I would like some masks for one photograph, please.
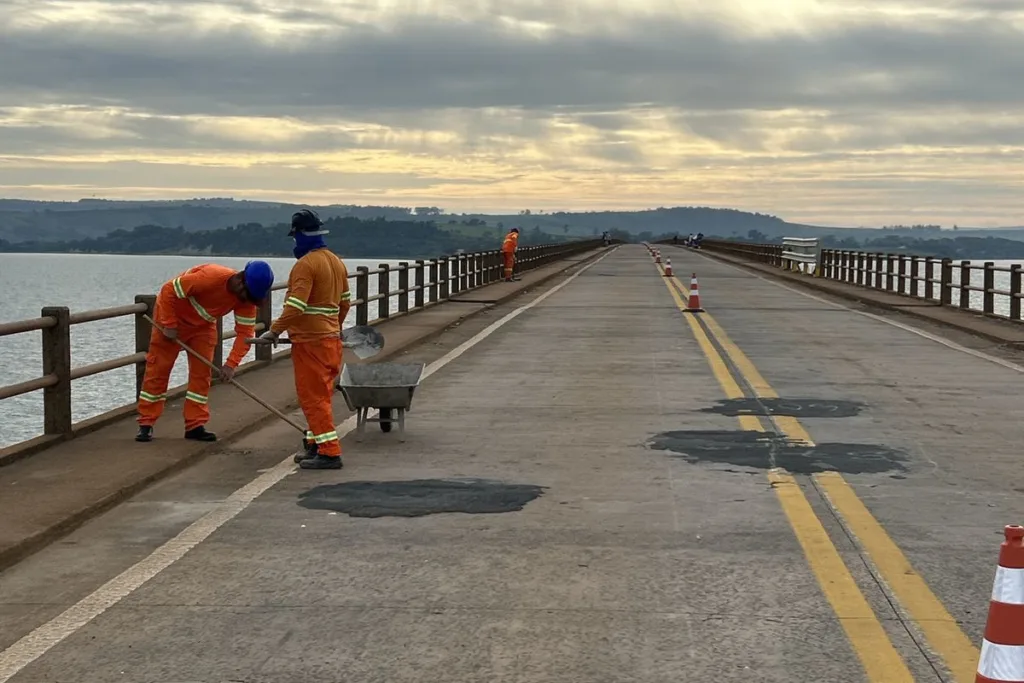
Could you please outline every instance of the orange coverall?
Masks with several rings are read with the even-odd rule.
[[[504,268],[504,278],[507,280],[512,278],[515,259],[515,254],[518,244],[519,233],[510,231],[505,237],[501,250]]]
[[[351,298],[346,267],[340,258],[325,247],[309,252],[297,261],[290,272],[283,312],[269,329],[279,334],[287,331],[291,344],[291,353],[297,397],[307,422],[306,441],[316,444],[319,455],[331,457],[341,455],[341,446],[335,427],[332,402],[337,378],[341,370],[342,361],[341,328],[349,312]]]
[[[245,339],[254,336],[257,311],[255,304],[238,299],[228,288],[228,279],[238,271],[218,264],[203,264],[189,269],[160,288],[154,312],[154,321],[164,329],[178,329],[178,339],[212,362],[217,342],[216,319],[234,311],[236,338],[225,366],[233,368],[238,366],[250,348]],[[168,339],[154,327],[147,354],[145,374],[138,402],[138,424],[152,426],[163,412],[171,370],[182,349],[175,340]],[[212,380],[212,370],[188,354],[188,384],[184,409],[186,432],[209,422],[208,396]]]

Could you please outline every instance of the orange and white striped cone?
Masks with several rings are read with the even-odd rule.
[[[664,275],[667,277],[672,277],[673,273],[672,272],[672,267],[671,260],[670,258],[666,260],[666,264],[664,270]]]
[[[1004,528],[1005,540],[1001,546],[975,683],[1024,683],[1024,526],[1011,525]]]
[[[700,305],[699,289],[696,274],[694,273],[691,278],[687,307],[686,312],[703,312],[704,310]]]

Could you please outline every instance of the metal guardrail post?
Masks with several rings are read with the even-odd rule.
[[[387,319],[390,314],[390,298],[389,294],[390,288],[390,266],[386,263],[379,263],[378,266],[379,271],[378,276],[378,294],[381,298],[378,299],[378,319]]]
[[[450,258],[446,256],[439,259],[439,272],[438,276],[439,292],[440,301],[448,300],[450,291],[450,282],[449,267],[451,262]]]
[[[935,259],[932,257],[925,257],[925,291],[924,298],[930,301],[934,299],[934,271]]]
[[[984,263],[983,280],[983,313],[990,315],[994,313],[994,291],[995,286],[994,279],[994,262],[989,261]]]
[[[425,282],[424,277],[425,261],[421,259],[415,260],[414,279],[414,285],[415,289],[414,298],[414,308],[422,308],[424,305],[424,286]]]
[[[962,260],[960,266],[960,286],[959,307],[963,309],[968,309],[970,301],[970,291],[968,287],[971,283],[971,276],[970,261],[966,260]]]
[[[262,332],[269,330],[273,320],[273,297],[272,292],[268,292],[267,296],[257,309],[257,327],[260,323],[264,324],[262,330],[257,330],[257,336]],[[254,353],[256,361],[271,361],[273,357],[273,346],[269,344],[256,344]]]
[[[1021,264],[1012,264],[1010,267],[1010,318],[1013,320],[1021,320],[1021,301],[1020,297],[1022,280],[1021,279]]]
[[[356,284],[356,298],[359,302],[356,306],[356,325],[368,325],[369,294],[368,283],[368,268],[364,266],[357,267]]]
[[[952,270],[953,272],[952,260],[948,258],[943,258],[941,262],[940,273],[940,304],[947,306],[952,305]]]
[[[403,261],[399,263],[398,278],[398,287],[400,291],[398,305],[399,313],[407,313],[409,308],[409,297],[408,293],[409,283],[408,272],[409,266],[408,262]]]
[[[449,261],[449,297],[460,292],[461,275],[460,266],[461,266],[459,254],[455,254]]]
[[[910,256],[910,295],[913,297],[917,297],[919,292],[919,269],[920,265],[919,260],[916,256]]]
[[[894,254],[886,254],[886,291],[894,291],[895,283],[896,257]]]
[[[874,281],[874,287],[879,290],[883,289],[883,279],[885,274],[885,270],[883,266],[884,260],[884,254],[877,251],[874,255],[875,262],[874,263],[875,270]]]
[[[470,288],[469,269],[470,262],[468,254],[463,253],[458,255],[459,269],[459,291],[464,292]]]
[[[481,271],[482,283],[485,285],[492,283],[491,260],[491,251],[486,251],[481,253]]]
[[[428,266],[429,296],[429,302],[434,303],[438,301],[438,293],[439,263],[438,259],[431,259]]]
[[[44,434],[49,435],[58,435],[70,437],[72,433],[71,356],[70,321],[70,312],[68,307],[42,307],[41,317],[50,317],[56,321],[56,325],[42,329],[42,353],[43,375],[56,375],[57,383],[44,388]]]
[[[151,323],[145,319],[144,314],[153,318],[157,295],[135,295],[134,303],[146,305],[147,310],[136,314],[134,318],[135,340],[135,353],[148,353],[152,329]],[[135,364],[136,376],[136,392],[135,396],[137,400],[142,387],[145,374],[146,364],[144,360]]]

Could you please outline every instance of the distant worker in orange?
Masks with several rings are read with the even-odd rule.
[[[327,248],[322,236],[328,233],[318,215],[305,208],[292,216],[290,236],[296,241],[293,253],[298,260],[290,272],[284,308],[281,314],[261,337],[276,343],[282,333],[287,332],[291,343],[291,352],[297,396],[307,422],[304,450],[294,458],[302,469],[338,469],[342,467],[340,440],[335,428],[332,401],[342,362],[341,330],[350,308],[351,295],[346,267],[340,258]]]
[[[505,237],[501,249],[504,271],[504,281],[510,282],[518,278],[513,278],[513,273],[515,261],[515,256],[518,246],[519,228],[514,226]]]
[[[217,264],[202,264],[189,269],[161,286],[152,318],[165,332],[153,328],[146,359],[146,369],[138,401],[138,431],[136,441],[147,442],[153,439],[153,427],[163,411],[170,374],[180,352],[179,340],[212,362],[218,339],[216,320],[230,312],[234,313],[236,338],[228,358],[220,372],[222,379],[229,380],[248,351],[247,339],[255,334],[257,307],[270,292],[274,279],[271,267],[263,260],[250,261],[241,271]],[[188,358],[188,385],[184,404],[185,438],[200,441],[215,441],[217,436],[204,428],[210,417],[208,403],[213,371],[189,353]]]

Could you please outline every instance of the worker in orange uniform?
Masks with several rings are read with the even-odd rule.
[[[505,237],[501,248],[504,270],[504,281],[510,282],[518,278],[513,278],[513,273],[515,261],[515,256],[518,246],[519,228],[513,227]]]
[[[249,349],[246,339],[255,335],[257,307],[270,292],[274,279],[271,267],[264,261],[250,261],[241,271],[217,264],[202,264],[189,269],[163,285],[159,292],[153,316],[156,323],[163,331],[153,328],[146,358],[146,369],[138,401],[138,431],[136,441],[147,442],[153,439],[153,426],[163,411],[171,371],[181,350],[178,339],[212,362],[218,339],[216,320],[230,312],[234,313],[236,338],[229,356],[220,373],[222,379],[229,380]],[[190,354],[188,358],[188,384],[184,407],[185,438],[200,441],[215,441],[217,436],[204,428],[210,417],[208,401],[212,370]]]
[[[297,260],[290,273],[283,311],[261,337],[276,344],[282,333],[287,332],[290,340],[296,390],[300,406],[307,420],[307,431],[303,450],[294,459],[302,469],[338,469],[342,467],[340,440],[335,428],[332,400],[342,363],[341,329],[350,309],[351,296],[346,267],[340,258],[327,248],[322,236],[328,233],[318,215],[305,208],[292,216],[290,236],[296,241],[293,252]]]

